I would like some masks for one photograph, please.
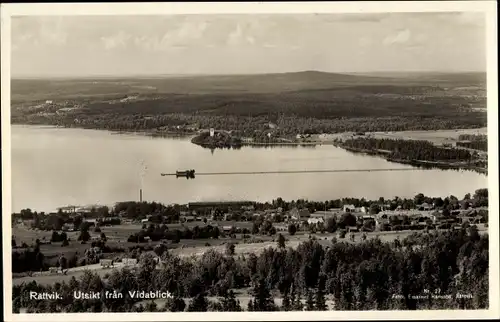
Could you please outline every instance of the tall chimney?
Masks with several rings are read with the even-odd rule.
[[[140,189],[140,202],[142,202],[142,189]]]

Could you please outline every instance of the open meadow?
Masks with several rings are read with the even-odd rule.
[[[225,253],[226,248],[225,243],[233,243],[235,246],[235,256],[252,254],[259,255],[265,249],[270,247],[275,248],[277,247],[276,237],[266,236],[256,236],[256,238],[265,241],[256,243],[244,243],[242,239],[217,239],[182,240],[178,245],[169,245],[176,247],[169,252],[182,258],[197,257],[212,249],[221,253]],[[78,267],[69,268],[66,275],[57,274],[53,275],[47,272],[33,276],[13,277],[13,284],[18,285],[27,282],[35,281],[40,284],[49,285],[55,282],[68,281],[74,276],[76,278],[80,277],[87,269],[97,273],[102,277],[116,269],[122,268],[123,264],[119,262],[114,264],[114,268],[104,268],[99,264],[95,264]],[[298,232],[295,236],[291,236],[287,233],[282,234],[286,237],[286,246],[296,249],[302,242],[309,240],[309,236],[314,237],[322,246],[327,246],[332,244],[332,238],[336,237],[338,242],[342,242],[353,243],[347,236],[343,239],[338,238],[337,233],[311,234],[302,232]],[[402,240],[413,233],[413,231],[389,232],[371,232],[366,233],[368,239],[377,237],[383,242],[391,242],[397,239]],[[47,247],[51,245],[42,245],[43,252],[62,248],[57,242],[57,246]],[[354,233],[355,237],[354,243],[358,243],[362,242],[362,232]],[[489,230],[482,224],[477,225],[480,234],[485,234]],[[127,246],[144,245],[154,245],[158,243],[126,243]],[[78,247],[76,243],[69,247],[72,252],[77,251]],[[212,246],[205,246],[206,242]]]

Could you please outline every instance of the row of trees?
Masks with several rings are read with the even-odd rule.
[[[245,309],[254,311],[297,310],[304,308],[303,299],[307,309],[367,310],[414,309],[479,309],[488,307],[488,235],[479,235],[474,226],[468,229],[415,234],[401,241],[386,243],[374,238],[358,244],[335,242],[325,247],[314,239],[300,244],[296,249],[281,247],[264,249],[259,255],[253,254],[237,257],[231,253],[224,255],[213,250],[208,251],[199,258],[182,259],[167,252],[162,253],[163,267],[158,269],[151,253],[141,254],[140,267],[137,271],[126,269],[116,270],[104,278],[89,271],[80,278],[47,286],[39,285],[34,282],[13,286],[13,301],[14,311],[24,307],[37,312],[125,312],[137,310],[135,305],[137,301],[126,296],[121,299],[87,300],[74,300],[71,295],[74,290],[98,292],[115,290],[125,294],[130,290],[158,290],[175,295],[162,309],[153,304],[144,306],[138,310],[165,311],[178,311],[239,310],[235,296],[229,291],[250,287],[251,301]],[[457,298],[434,300],[430,296],[425,299],[414,299],[410,296],[425,294],[425,290],[439,291],[443,294],[472,294],[472,299]],[[28,297],[31,290],[62,293],[63,299],[52,301],[29,301]],[[217,296],[222,299],[213,303],[206,296]],[[274,302],[276,297],[283,299],[281,306]],[[183,304],[185,298],[192,298],[189,305]],[[393,298],[393,294],[401,295],[402,299]],[[335,304],[326,305],[329,300],[333,300]]]

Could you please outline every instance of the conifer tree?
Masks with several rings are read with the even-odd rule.
[[[207,312],[208,310],[208,302],[206,298],[204,293],[200,293],[194,297],[192,301],[188,307],[188,312]]]
[[[270,291],[265,280],[266,279],[261,278],[256,282],[251,294],[254,296],[253,307],[253,311],[272,311],[275,307],[273,299],[271,296]]]
[[[238,312],[242,311],[239,300],[237,300],[235,295],[233,291],[229,290],[221,300],[222,310],[225,312]]]
[[[313,294],[310,289],[307,289],[306,294],[306,309],[309,311],[313,311],[315,307],[314,302]]]

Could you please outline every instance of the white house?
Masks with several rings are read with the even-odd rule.
[[[295,208],[291,210],[289,214],[291,219],[296,220],[307,220],[309,217],[310,219],[310,213],[308,209],[301,209]]]
[[[309,225],[313,224],[324,223],[324,219],[320,217],[321,218],[309,218],[307,221]]]
[[[349,205],[344,205],[343,207],[343,211],[346,212],[355,212],[356,210],[355,206],[351,204]]]

